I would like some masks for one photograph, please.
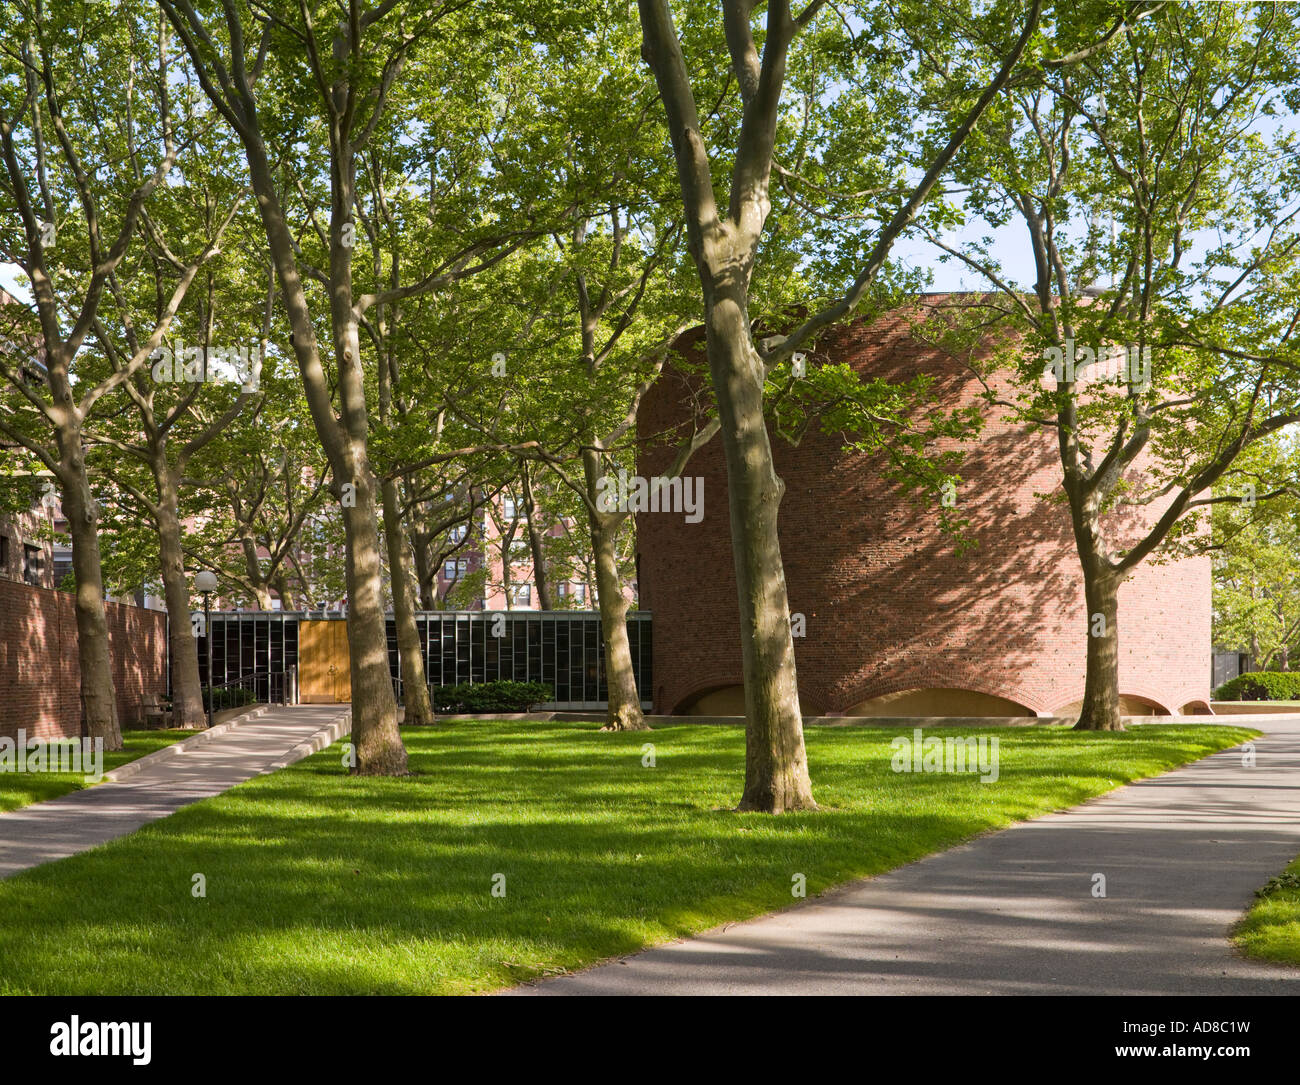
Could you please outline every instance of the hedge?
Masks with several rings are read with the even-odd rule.
[[[1300,700],[1300,673],[1290,672],[1253,672],[1242,674],[1218,687],[1215,693],[1215,699],[1225,701],[1281,701]]]
[[[252,689],[241,686],[230,686],[212,690],[213,712],[234,707],[241,707],[255,703],[256,698]],[[207,696],[207,691],[204,691],[204,702],[206,708]]]
[[[555,700],[554,689],[545,683],[499,680],[486,683],[438,686],[431,690],[435,711],[443,713],[529,712],[535,705]]]

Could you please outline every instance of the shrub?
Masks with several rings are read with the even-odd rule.
[[[527,712],[538,704],[554,700],[554,690],[546,683],[500,680],[476,684],[448,685],[435,687],[431,691],[435,711],[447,713]]]
[[[1242,674],[1221,685],[1215,692],[1216,699],[1225,701],[1244,700],[1276,700],[1280,701],[1300,700],[1300,673],[1288,672],[1254,672]]]
[[[227,687],[214,690],[212,694],[212,704],[214,712],[233,707],[242,707],[254,703],[256,698],[252,690],[246,687]],[[205,690],[204,702],[206,708],[206,692]]]

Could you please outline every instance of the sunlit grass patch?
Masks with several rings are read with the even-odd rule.
[[[92,785],[86,781],[85,773],[19,772],[0,772],[0,811],[13,810],[34,802],[46,801]],[[193,730],[168,729],[164,730],[123,730],[124,749],[116,752],[104,752],[102,770],[107,773],[129,762],[196,734]],[[66,742],[52,742],[44,744],[49,748],[61,745],[70,747],[74,739]]]
[[[1234,931],[1234,940],[1246,956],[1300,967],[1300,858],[1296,858],[1280,876],[1274,878],[1257,892],[1257,900]]]
[[[601,734],[588,724],[465,721],[405,732],[413,776],[397,779],[348,776],[338,746],[274,775],[257,778],[104,847],[0,881],[0,990],[12,993],[460,993],[487,990],[609,957],[793,904],[792,876],[803,874],[809,896],[852,878],[876,874],[1022,819],[1056,810],[1243,741],[1256,733],[1243,728],[1155,724],[1112,735],[1046,727],[996,729],[1000,744],[999,779],[986,785],[974,774],[895,773],[891,766],[896,728],[808,728],[808,751],[820,812],[773,816],[733,813],[743,776],[744,736],[740,728],[683,725],[645,733]],[[205,897],[191,894],[195,873],[205,876]],[[642,765],[646,742],[655,745],[655,767]]]

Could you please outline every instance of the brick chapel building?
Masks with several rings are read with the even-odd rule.
[[[794,641],[801,702],[805,715],[980,716],[1068,715],[1083,697],[1087,629],[1081,572],[1065,504],[1035,495],[1060,494],[1061,470],[1054,432],[1013,424],[982,403],[980,382],[963,363],[913,335],[917,308],[830,329],[817,343],[812,360],[848,361],[859,373],[902,382],[924,371],[934,378],[933,393],[944,408],[980,403],[986,422],[982,433],[964,446],[959,505],[977,545],[961,557],[939,529],[935,504],[918,503],[882,478],[885,457],[843,451],[843,441],[812,426],[796,448],[771,434],[777,470],[786,487],[780,511],[780,531],[791,612],[804,614],[805,636]],[[743,715],[737,597],[730,540],[726,474],[721,441],[716,438],[693,456],[685,474],[703,479],[703,519],[691,524],[680,514],[644,511],[637,516],[639,604],[654,615],[654,710],[663,713]],[[1143,562],[1121,589],[1119,613],[1123,710],[1133,715],[1208,711],[1211,643],[1211,570],[1208,556],[1161,563]],[[690,381],[668,369],[643,402],[637,426],[643,444],[638,474],[649,478],[665,469],[671,454],[659,437],[689,419]],[[703,363],[702,328],[685,335],[678,348]]]

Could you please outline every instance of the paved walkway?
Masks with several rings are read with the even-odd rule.
[[[229,725],[219,734],[198,733],[181,752],[160,751],[111,774],[97,786],[0,815],[0,879],[39,864],[73,855],[127,834],[186,805],[220,793],[255,776],[283,767],[337,740],[350,726],[350,705],[315,705],[290,707],[274,706],[255,718]]]
[[[1131,785],[1070,810],[1030,821],[871,879],[860,881],[784,912],[725,928],[583,972],[512,990],[512,994],[1300,994],[1300,970],[1257,964],[1235,956],[1225,936],[1260,886],[1300,852],[1300,717],[1241,720],[1268,733],[1256,742],[1257,766],[1244,767],[1240,751],[1219,753],[1157,778]],[[1106,874],[1106,899],[1092,897],[1093,874]]]

